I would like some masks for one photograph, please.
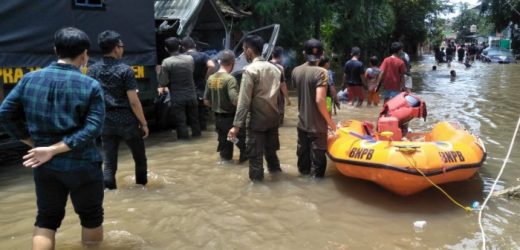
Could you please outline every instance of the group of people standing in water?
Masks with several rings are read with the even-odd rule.
[[[53,249],[55,245],[55,234],[65,214],[65,207],[69,194],[82,226],[82,239],[84,243],[99,243],[103,238],[103,205],[104,189],[117,189],[116,176],[119,144],[122,140],[130,147],[135,163],[136,184],[147,185],[147,161],[144,140],[149,134],[148,124],[137,96],[137,85],[132,69],[121,61],[124,53],[124,42],[117,32],[108,30],[99,34],[97,41],[104,56],[100,61],[90,67],[85,75],[80,70],[89,60],[90,39],[83,31],[70,27],[61,29],[54,34],[55,50],[59,60],[44,69],[26,74],[0,105],[0,121],[10,135],[31,147],[24,159],[23,165],[33,169],[38,209],[33,235],[33,249]],[[287,81],[280,59],[281,51],[277,48],[271,62],[262,57],[264,41],[259,35],[248,35],[243,42],[243,54],[250,64],[246,66],[239,81],[231,73],[235,64],[234,52],[226,50],[219,53],[218,64],[196,50],[192,39],[169,38],[164,42],[170,55],[157,69],[160,94],[170,94],[178,139],[198,138],[206,126],[205,115],[210,110],[214,113],[218,144],[217,148],[222,161],[232,160],[234,143],[238,146],[240,153],[239,162],[249,161],[249,178],[255,182],[264,180],[264,157],[268,172],[274,174],[282,172],[277,152],[280,148],[279,127],[283,122],[284,104],[291,105],[287,90]],[[305,62],[293,69],[290,80],[297,91],[298,118],[297,131],[297,165],[300,175],[323,179],[326,169],[326,153],[328,132],[337,130],[330,111],[331,101],[335,95],[328,59],[324,58],[324,46],[319,40],[311,39],[304,43],[303,51]],[[352,58],[344,67],[343,88],[347,89],[351,103],[363,101],[363,86],[368,78],[369,102],[378,105],[378,89],[382,85],[384,99],[388,100],[405,89],[405,74],[409,71],[400,55],[402,48],[401,43],[393,43],[391,47],[392,55],[384,59],[380,68],[376,57],[370,57],[370,68],[365,71],[359,59],[360,50],[356,47],[352,49]],[[101,138],[101,155],[96,141]]]
[[[410,91],[412,87],[412,82],[410,74],[410,70],[411,66],[409,57],[403,50],[401,42],[394,42],[390,49],[391,55],[385,58],[379,66],[380,59],[376,56],[369,57],[369,64],[367,69],[359,59],[362,51],[357,47],[353,47],[351,51],[351,59],[347,61],[343,69],[343,80],[342,87],[337,96],[337,100],[347,102],[358,107],[362,105],[366,95],[367,97],[367,106],[373,105],[377,106],[380,101],[380,89],[384,89],[382,95],[385,102],[395,96],[402,91]]]
[[[458,62],[463,63],[468,67],[472,64],[471,63],[480,58],[482,53],[487,47],[486,43],[476,44],[477,43],[465,44],[458,44],[452,41],[448,41],[446,46],[440,46],[438,45],[433,47],[436,64],[438,65],[442,63],[447,63],[449,68],[452,62],[457,58]]]

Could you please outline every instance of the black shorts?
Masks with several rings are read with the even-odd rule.
[[[79,215],[81,224],[84,228],[95,228],[101,226],[103,221],[103,209],[102,205],[104,196],[103,177],[101,167],[101,163],[92,163],[92,167],[66,172],[62,172],[50,169],[43,166],[33,169],[36,193],[38,212],[34,226],[55,230],[60,227],[61,222],[65,215],[65,209],[69,193],[75,212]]]

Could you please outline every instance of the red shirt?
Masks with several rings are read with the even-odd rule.
[[[401,76],[406,73],[406,66],[403,60],[397,57],[393,56],[388,56],[390,57],[385,58],[380,68],[384,73],[382,81],[383,81],[383,86],[385,90],[389,90],[400,91],[401,89]]]

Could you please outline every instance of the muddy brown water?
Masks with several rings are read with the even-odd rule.
[[[284,173],[276,176],[267,175],[263,184],[252,184],[248,179],[247,164],[219,164],[216,150],[216,133],[210,130],[203,133],[203,138],[187,142],[175,141],[173,132],[167,131],[153,134],[146,141],[149,164],[149,185],[144,188],[134,185],[132,158],[125,146],[121,148],[117,177],[119,189],[105,193],[104,241],[98,249],[477,249],[481,244],[477,213],[467,213],[455,205],[437,190],[432,188],[411,197],[399,197],[372,183],[342,176],[329,161],[325,180],[315,180],[299,177],[296,166],[296,106],[290,106],[286,112],[286,122],[280,129],[281,148],[278,152]],[[440,120],[456,120],[482,136],[488,151],[488,158],[479,173],[469,180],[441,186],[465,206],[475,201],[483,202],[504,159],[519,115],[520,101],[520,65],[493,65],[477,63],[469,69],[458,63],[451,65],[458,75],[456,79],[449,79],[449,69],[444,65],[434,72],[430,70],[434,59],[427,57],[413,66],[414,90],[427,102],[429,114],[427,121],[413,121],[411,127],[416,130],[425,130]],[[31,232],[36,210],[34,188],[31,171],[23,168],[20,163],[0,164],[0,249],[29,249],[31,245]],[[483,221],[489,249],[520,249],[520,201],[500,197],[491,200],[485,210]],[[57,249],[81,249],[79,221],[69,202],[65,219],[57,234]],[[520,147],[517,143],[498,187],[499,189],[520,185]],[[355,108],[344,106],[333,119],[357,119],[374,121],[379,108]],[[422,232],[415,232],[413,222],[423,219],[427,223]]]

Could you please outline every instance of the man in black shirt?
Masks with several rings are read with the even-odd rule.
[[[174,36],[165,40],[165,46],[171,57],[164,59],[161,65],[158,69],[158,81],[161,88],[159,88],[159,94],[167,89],[170,95],[172,107],[172,112],[175,117],[176,128],[177,134],[177,138],[182,140],[189,139],[188,123],[191,128],[192,137],[201,137],[201,131],[198,119],[198,108],[197,97],[193,78],[194,64],[193,58],[189,55],[179,53],[180,47],[180,40]]]
[[[133,70],[127,65],[121,62],[124,50],[124,46],[119,34],[114,31],[109,30],[101,32],[98,36],[98,43],[101,50],[104,55],[102,61],[90,66],[87,74],[100,82],[104,91],[106,111],[106,113],[102,135],[102,148],[104,160],[104,182],[105,188],[112,189],[117,189],[115,176],[117,169],[117,164],[119,141],[124,140],[130,149],[132,153],[135,165],[136,184],[146,185],[147,181],[147,159],[145,153],[145,147],[143,139],[147,137],[149,132],[141,104],[137,95],[137,82],[134,76]]]
[[[363,64],[359,59],[360,55],[360,51],[359,47],[352,47],[351,54],[352,58],[346,63],[344,67],[343,82],[343,91],[346,87],[348,90],[348,98],[353,106],[357,98],[357,105],[358,107],[362,105],[364,99],[363,86],[365,86],[365,75],[364,77],[365,70]]]
[[[468,53],[469,61],[475,61],[476,53],[477,55],[477,50],[478,50],[476,45],[473,43],[472,43],[468,50]]]
[[[457,51],[458,55],[458,61],[462,63],[464,58],[465,52],[465,45],[461,45]]]
[[[198,102],[199,122],[201,130],[205,130],[207,126],[207,121],[208,111],[206,106],[204,105],[203,98],[206,87],[206,81],[210,75],[214,72],[215,65],[208,55],[202,52],[197,51],[195,43],[191,37],[186,37],[182,39],[181,44],[183,52],[193,57],[194,62],[194,66],[193,77],[195,84],[196,91]]]
[[[448,67],[450,67],[454,57],[455,51],[455,47],[451,43],[449,44],[448,45],[448,46],[446,50],[446,60],[448,64]]]

